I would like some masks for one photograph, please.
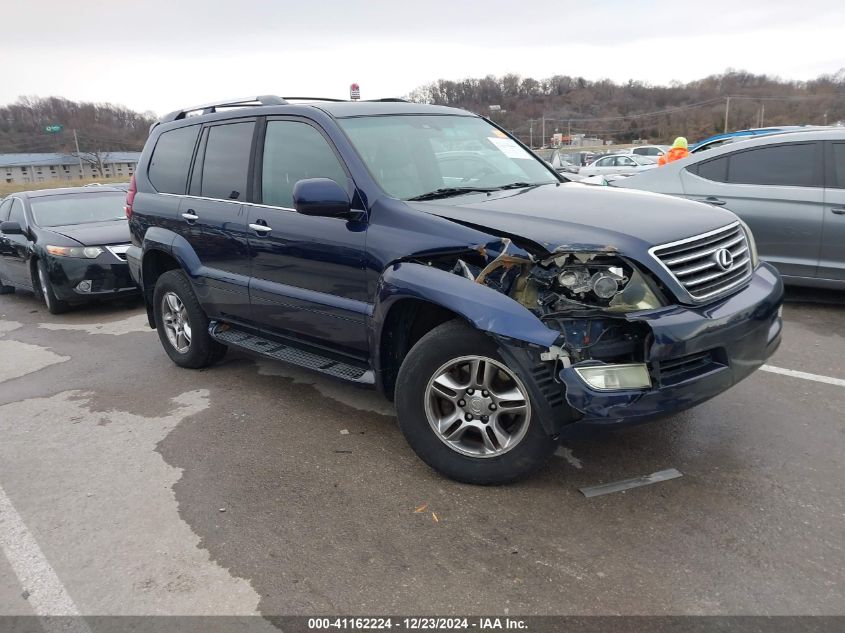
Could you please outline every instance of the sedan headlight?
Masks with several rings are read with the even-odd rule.
[[[46,245],[46,251],[51,255],[63,257],[81,258],[94,259],[104,252],[102,248],[94,246],[80,247],[70,247]]]
[[[752,268],[756,268],[759,262],[758,252],[753,234],[749,226],[741,218],[739,221],[745,233],[751,258]]]

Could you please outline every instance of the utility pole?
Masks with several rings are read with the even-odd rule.
[[[83,164],[82,160],[78,141],[77,130],[75,128],[73,132],[76,150],[78,161],[79,163],[80,179],[84,178]]]
[[[765,107],[765,103],[761,103],[761,108],[760,127],[764,127]]]
[[[541,147],[545,147],[547,138],[546,139],[545,117],[544,113],[542,116],[542,138]]]
[[[827,109],[824,113],[823,118],[823,125],[827,126],[828,113]]]
[[[729,109],[730,107],[731,96],[727,96],[726,99],[725,120],[724,129],[724,133],[727,133],[728,131]]]
[[[568,135],[567,133],[568,139],[568,143],[571,147],[572,143],[571,128],[571,120],[568,120]]]
[[[533,151],[534,147],[533,138],[533,120],[532,118],[529,122],[530,126],[529,133],[530,131],[530,147]]]

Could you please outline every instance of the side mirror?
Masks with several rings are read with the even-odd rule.
[[[333,180],[325,178],[302,179],[295,183],[293,190],[293,197],[294,207],[297,212],[305,215],[327,217],[345,217],[349,215],[351,206],[347,193],[338,183]]]
[[[0,232],[9,235],[16,235],[14,234],[22,235],[23,231],[19,223],[14,221],[5,221],[0,224]]]

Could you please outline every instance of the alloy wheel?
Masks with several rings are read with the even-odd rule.
[[[428,422],[438,438],[453,450],[465,455],[480,458],[496,457],[513,449],[525,436],[530,422],[531,410],[527,391],[517,376],[503,364],[490,358],[481,356],[463,356],[449,361],[439,368],[428,383],[425,394],[425,409]]]
[[[161,306],[162,320],[168,340],[175,350],[182,354],[188,353],[191,343],[191,329],[186,309],[180,298],[174,292],[168,292],[163,296]]]

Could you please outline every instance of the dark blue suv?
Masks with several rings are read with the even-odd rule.
[[[133,243],[126,255],[133,276],[143,290],[149,318],[170,358],[181,367],[200,368],[216,362],[232,346],[378,389],[396,402],[400,428],[417,454],[439,472],[468,483],[504,483],[530,474],[550,457],[565,424],[638,422],[683,410],[717,395],[758,368],[780,343],[782,284],[774,268],[758,261],[751,231],[732,213],[699,203],[658,195],[571,183],[492,122],[466,111],[397,101],[345,102],[260,97],[173,112],[153,127],[126,199]]]

